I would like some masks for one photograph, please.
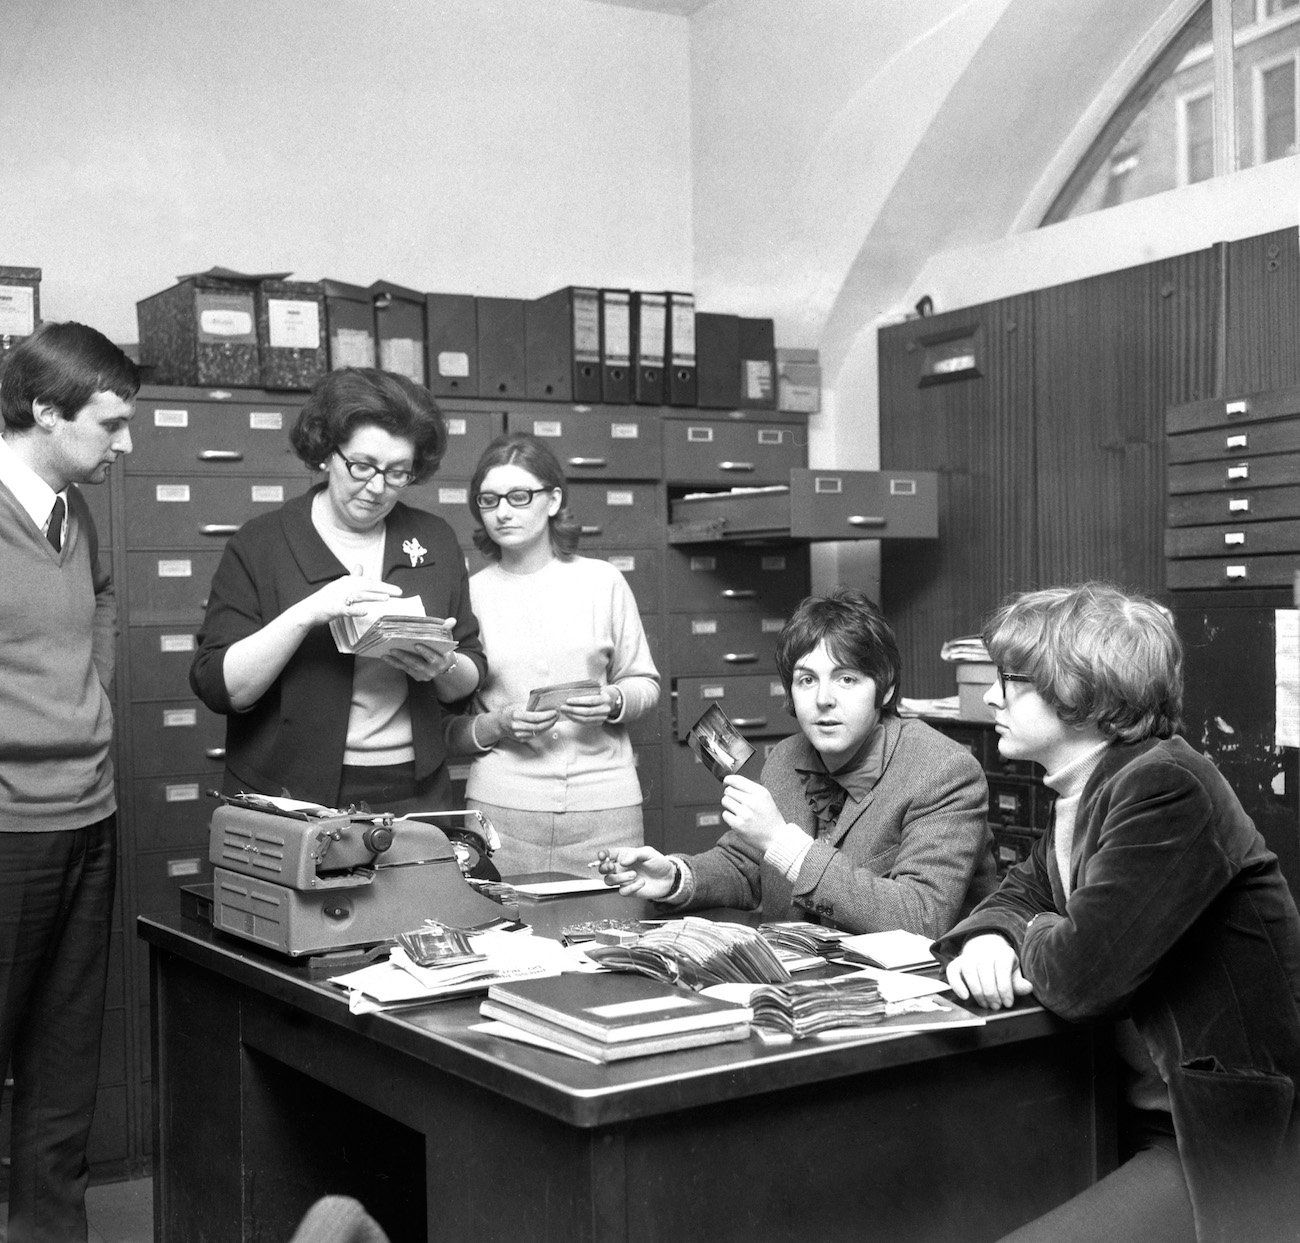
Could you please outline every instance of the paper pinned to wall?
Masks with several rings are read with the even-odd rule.
[[[1275,746],[1300,747],[1300,609],[1276,609],[1275,614]]]

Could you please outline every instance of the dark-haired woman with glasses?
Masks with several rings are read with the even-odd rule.
[[[471,598],[491,667],[476,696],[476,712],[452,723],[453,751],[473,755],[466,802],[490,817],[502,840],[493,861],[503,875],[548,871],[583,871],[595,848],[639,845],[643,842],[642,798],[626,724],[655,708],[660,684],[632,593],[621,573],[606,561],[576,556],[578,525],[569,509],[563,468],[548,447],[529,435],[499,437],[484,451],[470,484],[470,502],[476,522],[475,544],[493,562],[470,579]],[[585,681],[596,684],[594,690],[573,692],[556,707],[529,709],[533,689]]]
[[[317,382],[290,435],[294,451],[309,469],[325,473],[325,483],[244,525],[229,541],[214,578],[190,682],[206,705],[227,717],[225,790],[284,794],[334,807],[365,804],[375,811],[449,808],[451,795],[445,766],[445,705],[467,698],[479,684],[486,666],[456,535],[442,518],[400,503],[403,488],[434,474],[446,445],[446,427],[429,391],[399,375],[372,369],[342,369]],[[395,597],[419,596],[425,614],[448,619],[459,646],[448,655],[431,648],[361,658],[340,652],[329,626],[335,619],[364,616],[377,603]]]

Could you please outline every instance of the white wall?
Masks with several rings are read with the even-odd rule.
[[[685,18],[568,0],[5,0],[0,46],[0,264],[40,266],[43,317],[84,319],[122,342],[137,339],[134,303],[186,273],[218,264],[245,271],[290,270],[301,279],[329,277],[366,284],[381,277],[419,289],[530,297],[569,283],[656,288],[692,287],[689,25]]]

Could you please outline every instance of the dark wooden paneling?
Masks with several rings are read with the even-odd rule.
[[[882,606],[897,631],[904,661],[903,694],[928,697],[955,693],[952,668],[938,658],[944,640],[973,631],[1007,591],[1022,584],[1033,561],[1036,478],[1033,468],[1035,440],[1032,403],[1034,337],[1031,297],[1015,298],[893,326],[880,333],[881,461],[884,466],[939,471],[939,540],[883,547]],[[920,382],[925,342],[964,328],[973,328],[980,375],[923,387]]]
[[[1146,593],[1163,588],[1164,417],[1168,404],[1208,396],[1212,393],[1217,286],[1213,251],[1202,252],[1047,289],[1035,294],[1035,413],[1038,483],[1034,584],[1038,586],[1100,578]]]
[[[1227,244],[1227,340],[1225,391],[1230,394],[1267,390],[1300,383],[1300,249],[1294,227]]]

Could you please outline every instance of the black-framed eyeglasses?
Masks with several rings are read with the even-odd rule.
[[[511,508],[520,509],[529,507],[536,496],[553,491],[549,486],[533,489],[519,488],[509,490],[503,494],[492,492],[479,492],[474,499],[478,510],[488,511],[495,510],[504,498]]]
[[[404,488],[413,481],[415,471],[406,467],[397,467],[381,468],[370,462],[348,459],[340,450],[335,450],[336,455],[343,461],[351,478],[359,482],[368,482],[377,475],[382,476],[387,486],[394,488]]]
[[[1030,675],[1008,672],[1000,666],[995,666],[1000,695],[1006,699],[1006,683],[1020,683],[1033,684],[1033,679]]]

